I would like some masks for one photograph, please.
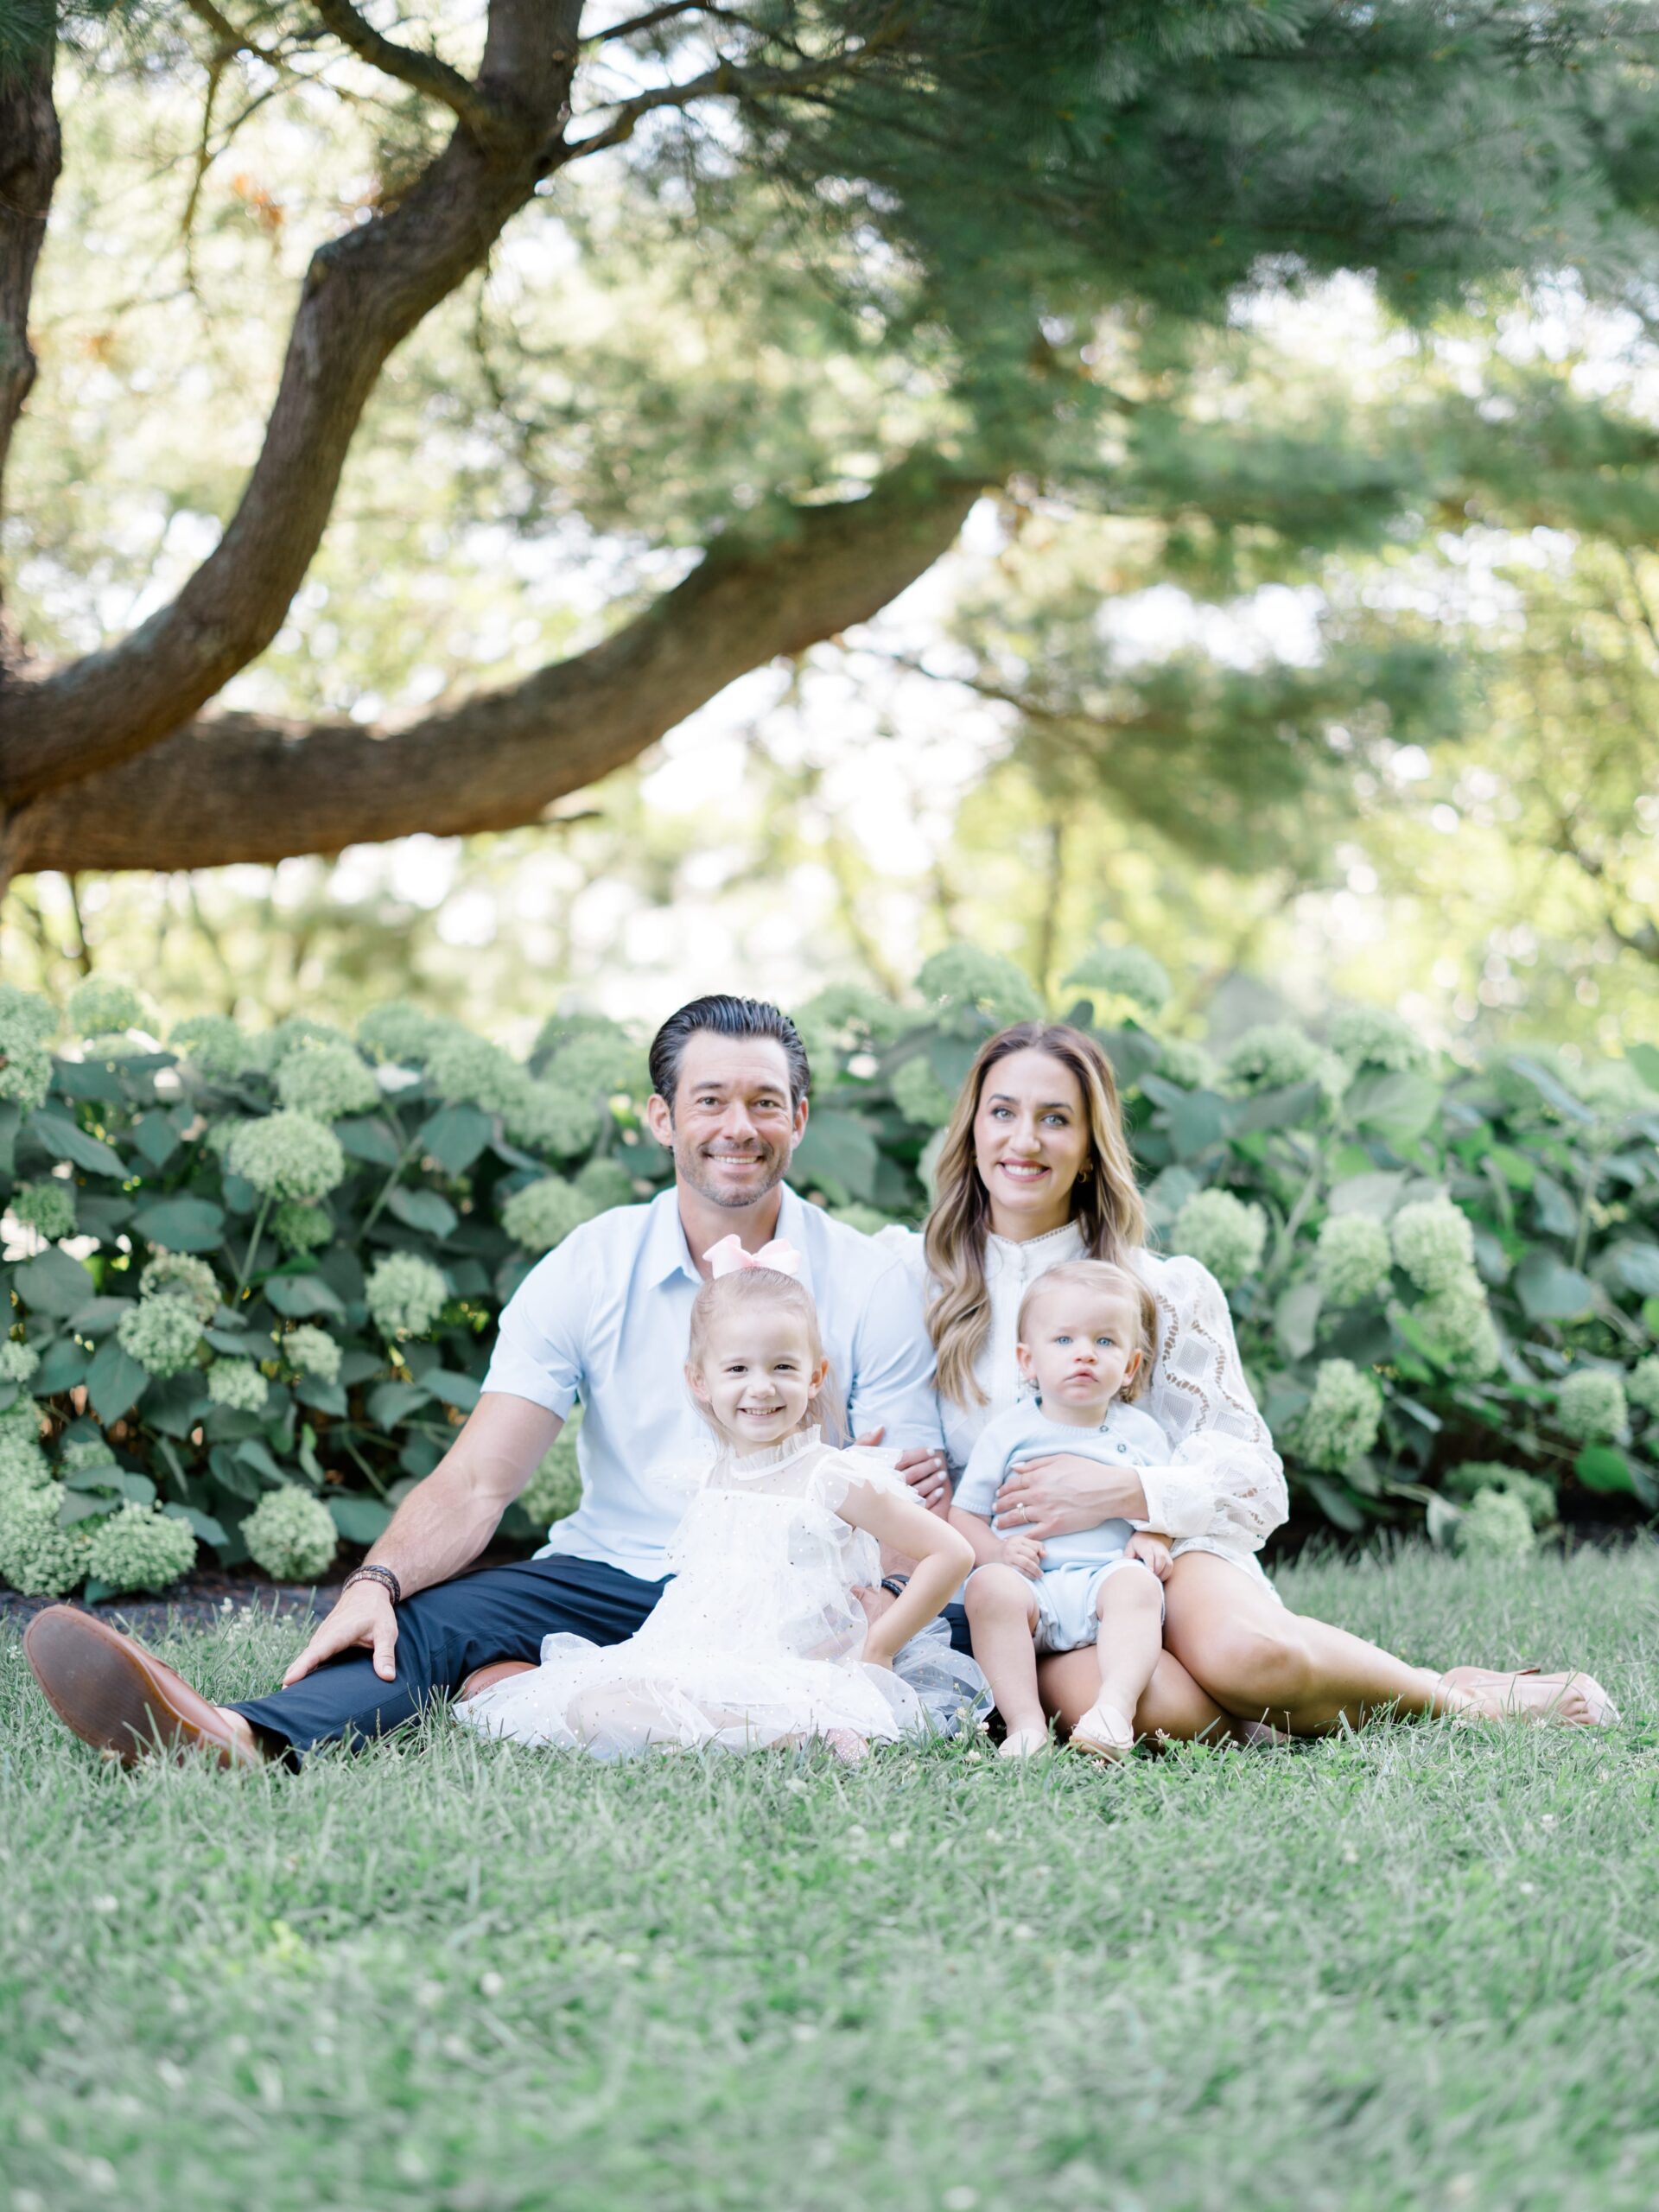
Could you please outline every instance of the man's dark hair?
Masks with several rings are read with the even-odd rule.
[[[685,1043],[701,1031],[731,1039],[753,1038],[777,1041],[783,1046],[788,1065],[791,1109],[810,1093],[810,1076],[806,1052],[793,1023],[782,1011],[770,1003],[716,993],[691,1001],[671,1014],[657,1033],[650,1047],[649,1067],[653,1090],[673,1109]]]

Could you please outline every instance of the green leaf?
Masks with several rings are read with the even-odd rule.
[[[1376,1171],[1369,1171],[1349,1177],[1332,1187],[1328,1207],[1332,1214],[1357,1214],[1384,1221],[1392,1214],[1408,1177],[1404,1170]]]
[[[349,1542],[365,1547],[372,1545],[383,1535],[391,1518],[391,1510],[380,1500],[365,1497],[329,1494],[325,1502],[342,1537]]]
[[[111,1337],[101,1344],[92,1361],[87,1377],[88,1397],[95,1412],[105,1422],[116,1421],[130,1409],[150,1380],[148,1370]]]
[[[334,1293],[319,1274],[309,1274],[296,1275],[274,1274],[267,1279],[263,1287],[265,1297],[276,1312],[291,1319],[321,1313],[342,1315],[345,1308]]]
[[[389,1211],[409,1226],[424,1234],[440,1240],[448,1236],[460,1220],[455,1210],[441,1194],[427,1189],[400,1186],[392,1189],[387,1202]]]
[[[1515,1271],[1514,1287],[1523,1310],[1531,1319],[1573,1319],[1584,1313],[1595,1300],[1596,1287],[1586,1276],[1558,1261],[1547,1252],[1535,1249],[1528,1254]]]
[[[927,1047],[926,1057],[932,1071],[945,1090],[954,1094],[961,1089],[969,1073],[978,1049],[976,1041],[941,1033],[931,1040]]]
[[[371,1419],[381,1428],[389,1431],[397,1427],[416,1409],[431,1402],[431,1393],[419,1384],[394,1380],[379,1384],[368,1396],[367,1408]]]
[[[1605,1257],[1608,1268],[1624,1287],[1643,1296],[1659,1296],[1659,1245],[1643,1240],[1626,1239],[1616,1244]]]
[[[133,1217],[133,1228],[140,1236],[170,1250],[188,1253],[203,1253],[215,1249],[224,1239],[226,1216],[219,1204],[197,1197],[180,1195],[161,1198],[142,1206]]]
[[[1533,1203],[1538,1224],[1547,1234],[1569,1238],[1575,1234],[1578,1222],[1577,1211],[1572,1200],[1558,1181],[1546,1173],[1540,1173],[1535,1176],[1533,1194]]]
[[[468,1375],[442,1369],[428,1371],[423,1379],[425,1389],[445,1403],[464,1412],[470,1412],[477,1403],[481,1386],[480,1381]]]
[[[83,1520],[108,1514],[112,1510],[115,1501],[107,1491],[100,1495],[85,1494],[66,1490],[59,1503],[59,1527],[70,1527]]]
[[[1624,1453],[1608,1445],[1587,1445],[1579,1453],[1574,1462],[1574,1472],[1579,1481],[1590,1490],[1605,1494],[1635,1494],[1637,1488],[1632,1471]]]
[[[48,1397],[73,1388],[85,1382],[90,1355],[70,1337],[61,1337],[52,1343],[42,1354],[41,1364],[31,1382],[31,1388],[36,1397]]]
[[[204,1331],[205,1341],[214,1350],[228,1357],[245,1357],[255,1355],[255,1339],[245,1330],[238,1330],[227,1326],[215,1326]],[[268,1351],[260,1347],[264,1356],[269,1356]]]
[[[212,1515],[195,1508],[176,1503],[168,1503],[162,1510],[167,1515],[185,1521],[200,1540],[218,1548],[223,1548],[227,1540],[226,1529],[221,1522]]]
[[[60,1478],[63,1487],[70,1491],[106,1492],[118,1488],[121,1470],[112,1456],[107,1459],[94,1465],[66,1470]]]
[[[1194,1159],[1224,1141],[1231,1123],[1231,1103],[1211,1091],[1184,1092],[1177,1102],[1164,1109],[1163,1117],[1177,1160]]]
[[[1439,1495],[1432,1495],[1426,1503],[1427,1532],[1433,1545],[1439,1548],[1446,1548],[1453,1540],[1458,1524],[1462,1520],[1462,1512],[1453,1503]]]
[[[1644,1041],[1626,1045],[1624,1056],[1627,1063],[1635,1071],[1649,1090],[1659,1094],[1659,1048]]]
[[[423,1153],[432,1157],[451,1179],[462,1174],[473,1163],[491,1139],[493,1128],[493,1118],[477,1107],[465,1103],[445,1106],[431,1116],[417,1132],[417,1140]]]
[[[169,1113],[158,1110],[145,1115],[134,1125],[133,1138],[137,1148],[154,1169],[162,1170],[179,1148],[180,1136]]]
[[[209,1454],[209,1464],[213,1478],[220,1486],[232,1496],[247,1503],[257,1503],[263,1494],[263,1487],[257,1477],[238,1461],[230,1446],[222,1443],[213,1445]]]
[[[348,1413],[348,1402],[346,1392],[338,1382],[329,1382],[317,1377],[302,1376],[295,1386],[295,1395],[302,1404],[336,1417],[343,1417]]]
[[[1328,1478],[1319,1475],[1308,1475],[1304,1479],[1307,1489],[1329,1520],[1349,1534],[1363,1533],[1366,1526],[1365,1516],[1347,1491]]]
[[[862,1121],[832,1109],[810,1118],[806,1132],[794,1155],[794,1179],[808,1185],[819,1177],[834,1179],[856,1198],[868,1201],[873,1196],[879,1156],[874,1134]]]
[[[1281,1296],[1274,1307],[1274,1326],[1280,1343],[1288,1358],[1294,1361],[1306,1357],[1313,1351],[1322,1301],[1322,1293],[1318,1282],[1307,1281],[1295,1285]]]
[[[112,1064],[104,1061],[73,1062],[60,1058],[54,1064],[53,1087],[60,1096],[106,1103],[120,1103],[124,1096],[119,1077]]]
[[[1544,1100],[1556,1111],[1566,1118],[1582,1123],[1592,1122],[1595,1118],[1592,1111],[1565,1088],[1549,1071],[1525,1055],[1512,1055],[1507,1065],[1535,1087]]]
[[[55,1158],[68,1160],[86,1172],[124,1178],[128,1172],[119,1155],[110,1146],[84,1132],[70,1117],[40,1108],[29,1118],[26,1131]]]
[[[21,1107],[13,1101],[0,1102],[0,1175],[10,1176],[14,1172],[14,1147],[22,1121]]]
[[[233,1447],[236,1459],[242,1465],[250,1469],[273,1485],[284,1483],[288,1478],[264,1443],[256,1436],[241,1440]]]
[[[1236,1135],[1301,1124],[1315,1117],[1324,1095],[1319,1085],[1311,1080],[1259,1093],[1235,1106],[1231,1125],[1232,1134]]]
[[[1376,1131],[1395,1151],[1424,1131],[1439,1114],[1441,1098],[1440,1086],[1427,1076],[1404,1072],[1390,1072],[1363,1077],[1351,1086],[1343,1101],[1343,1110],[1356,1126]]]
[[[396,1168],[402,1156],[402,1150],[395,1135],[384,1121],[372,1117],[343,1119],[334,1124],[334,1134],[349,1156],[389,1169]]]
[[[86,1304],[93,1286],[88,1270],[79,1262],[54,1247],[15,1267],[12,1281],[14,1290],[31,1312],[66,1318]]]
[[[132,1309],[135,1301],[130,1298],[100,1295],[90,1299],[70,1316],[70,1325],[78,1335],[96,1339],[108,1335],[117,1328],[124,1316]]]

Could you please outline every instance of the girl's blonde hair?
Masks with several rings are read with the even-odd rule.
[[[1098,1293],[1116,1290],[1123,1295],[1135,1315],[1141,1363],[1135,1375],[1116,1394],[1125,1403],[1141,1397],[1148,1385],[1157,1341],[1157,1303],[1149,1287],[1129,1268],[1098,1260],[1079,1260],[1058,1264],[1036,1278],[1026,1289],[1019,1310],[1015,1329],[1019,1341],[1025,1344],[1031,1314],[1046,1295],[1071,1287]]]
[[[694,1300],[686,1357],[687,1368],[702,1368],[712,1325],[721,1316],[757,1303],[785,1307],[802,1322],[815,1366],[824,1356],[815,1301],[800,1281],[773,1268],[742,1267],[703,1284]],[[809,1401],[803,1425],[821,1427],[827,1442],[840,1444],[845,1427],[845,1409],[832,1371],[827,1370],[823,1382]],[[711,1427],[715,1425],[707,1404],[694,1393],[694,1403]]]
[[[1090,1131],[1090,1152],[1072,1190],[1072,1217],[1081,1228],[1086,1255],[1120,1265],[1146,1238],[1146,1223],[1110,1061],[1092,1038],[1069,1025],[1030,1021],[1003,1030],[980,1048],[947,1126],[936,1171],[936,1196],[924,1238],[928,1271],[935,1287],[925,1317],[936,1354],[938,1389],[959,1406],[986,1402],[973,1370],[990,1328],[990,1306],[983,1265],[991,1204],[976,1163],[975,1126],[986,1078],[1000,1062],[1019,1052],[1039,1051],[1068,1067],[1079,1085]]]

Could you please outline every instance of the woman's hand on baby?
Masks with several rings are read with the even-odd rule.
[[[1125,1547],[1126,1555],[1147,1566],[1161,1581],[1168,1580],[1173,1566],[1173,1554],[1168,1541],[1162,1536],[1150,1532],[1135,1532]]]
[[[1119,1472],[1096,1461],[1070,1453],[1039,1455],[1014,1464],[999,1490],[993,1509],[993,1526],[999,1537],[1029,1535],[1042,1540],[1091,1529],[1108,1519],[1143,1517],[1147,1507],[1133,1468]]]
[[[1041,1577],[1044,1545],[1035,1538],[1024,1535],[1017,1535],[1003,1540],[1002,1560],[1027,1579],[1037,1580]]]

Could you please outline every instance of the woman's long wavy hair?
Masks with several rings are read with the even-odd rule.
[[[938,1388],[943,1395],[958,1405],[985,1402],[973,1369],[990,1329],[990,1306],[983,1266],[991,1204],[976,1165],[975,1127],[986,1078],[1000,1062],[1015,1053],[1035,1050],[1066,1065],[1078,1083],[1089,1123],[1091,1147],[1072,1192],[1072,1217],[1082,1228],[1085,1255],[1122,1266],[1146,1237],[1145,1213],[1124,1129],[1114,1072],[1107,1056],[1090,1037],[1069,1025],[1028,1021],[1004,1030],[987,1041],[976,1058],[945,1131],[936,1173],[936,1197],[925,1230],[925,1252],[934,1289],[926,1321],[936,1353]]]

